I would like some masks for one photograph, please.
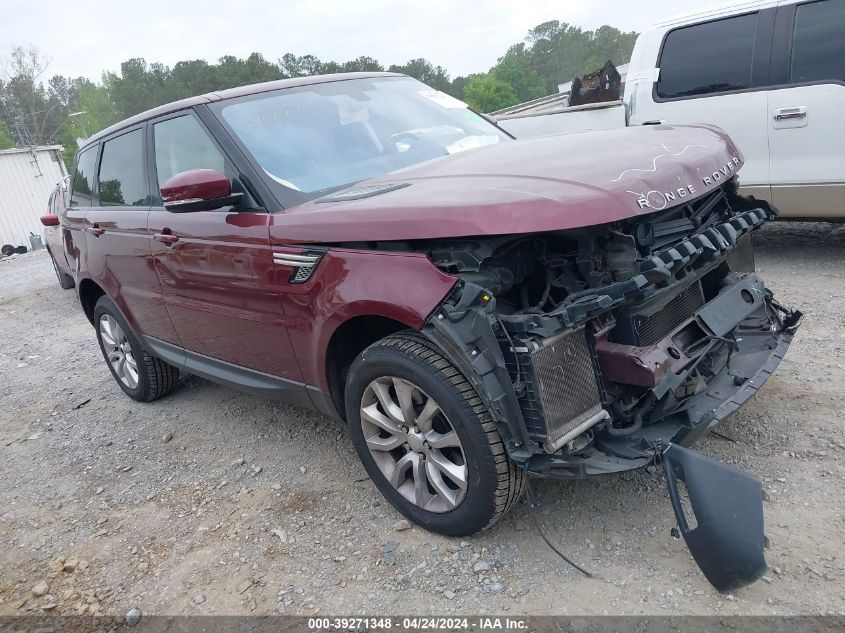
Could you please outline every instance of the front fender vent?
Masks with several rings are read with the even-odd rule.
[[[297,254],[276,252],[273,255],[274,263],[281,266],[291,267],[293,269],[289,278],[289,283],[294,284],[301,284],[308,280],[316,269],[323,255],[323,252],[312,251]]]

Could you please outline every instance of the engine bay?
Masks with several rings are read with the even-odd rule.
[[[433,322],[434,330],[466,354],[479,376],[477,388],[507,418],[518,412],[521,424],[509,422],[511,457],[522,455],[532,470],[564,476],[581,476],[642,466],[652,460],[661,441],[692,442],[705,430],[706,407],[755,378],[762,360],[779,348],[781,335],[795,330],[801,315],[782,309],[754,272],[751,232],[775,213],[766,203],[737,195],[735,180],[680,207],[620,222],[555,233],[448,240],[418,245],[438,268],[462,280]],[[727,387],[711,388],[727,379]]]

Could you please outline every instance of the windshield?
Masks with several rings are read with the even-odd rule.
[[[300,193],[297,197],[304,200],[314,198],[323,192],[435,158],[477,147],[498,143],[509,138],[494,125],[468,109],[465,103],[410,78],[377,77],[333,82],[281,90],[221,103],[217,107],[223,119],[273,183]]]

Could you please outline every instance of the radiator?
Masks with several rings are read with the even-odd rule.
[[[596,364],[593,351],[587,339],[584,328],[576,331],[559,334],[539,341],[532,341],[508,354],[508,366],[514,376],[517,372],[517,360],[524,388],[519,400],[531,439],[540,443],[550,452],[560,447],[562,439],[602,412],[602,408]]]

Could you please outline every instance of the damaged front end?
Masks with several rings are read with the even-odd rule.
[[[708,579],[722,591],[754,582],[766,567],[762,554],[762,493],[749,476],[685,450],[754,395],[780,363],[801,320],[801,313],[783,308],[755,273],[751,233],[776,213],[767,203],[738,196],[735,180],[680,207],[614,223],[551,233],[442,241],[425,247],[435,265],[463,280],[429,320],[425,330],[463,370],[491,411],[512,458],[536,476],[575,478],[626,471],[662,461],[666,470],[670,494],[684,538]],[[677,483],[685,482],[698,526],[691,530],[683,513]],[[738,520],[736,513],[759,514],[759,519]],[[731,488],[735,503],[725,503],[724,487]],[[730,552],[726,559],[712,551]],[[745,525],[742,538],[735,527]]]

